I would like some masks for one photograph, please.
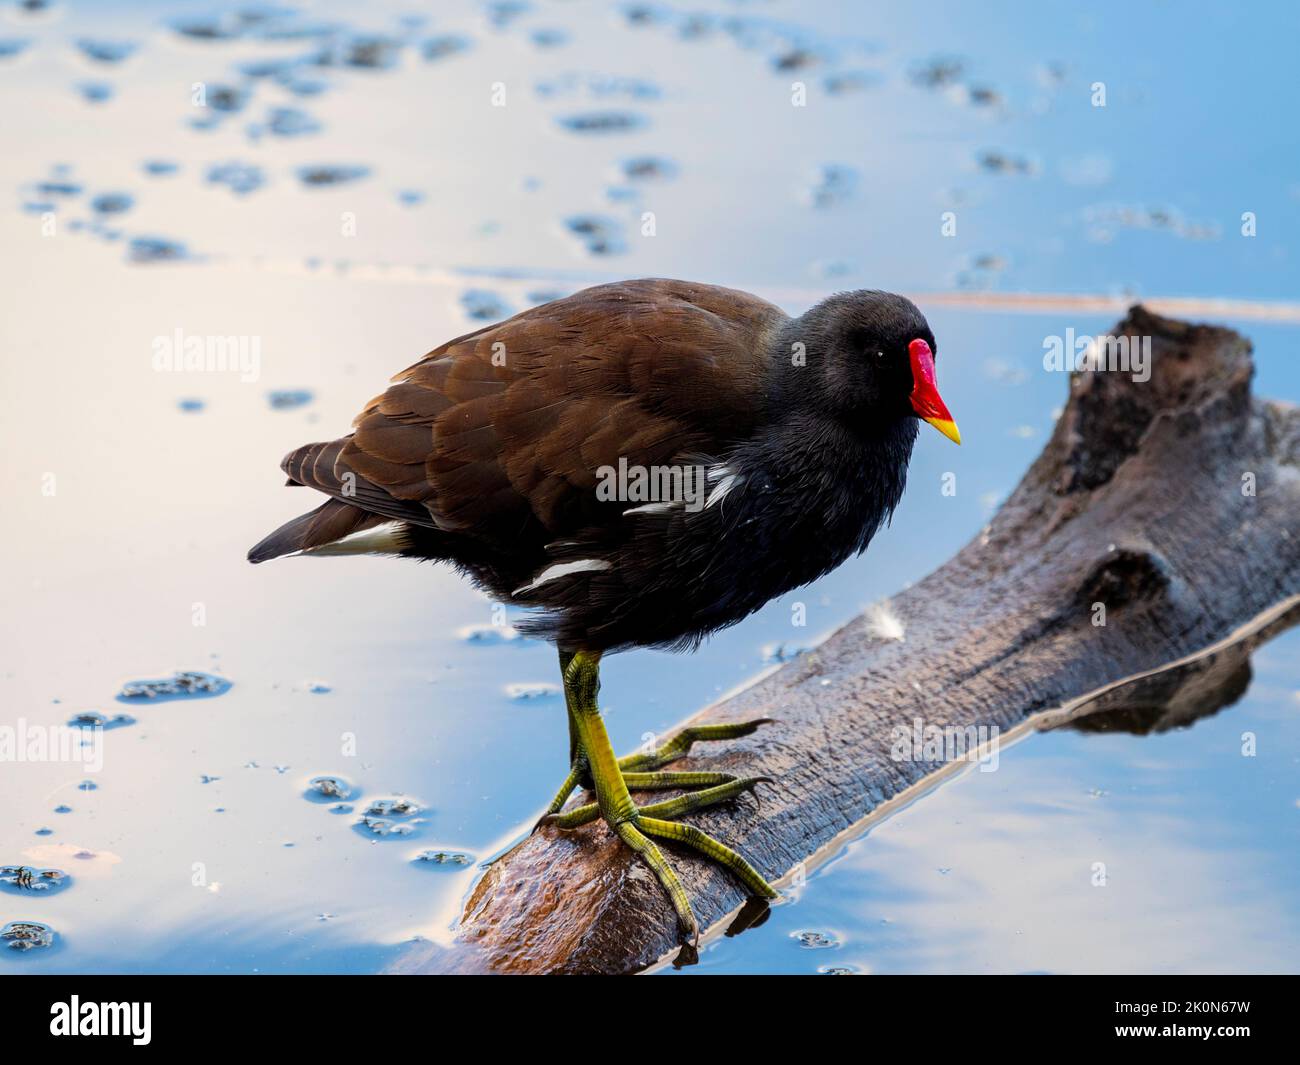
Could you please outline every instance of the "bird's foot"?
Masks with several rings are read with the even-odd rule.
[[[748,791],[767,778],[734,779],[662,802],[636,807],[622,818],[605,818],[608,827],[650,867],[668,895],[676,913],[683,944],[692,949],[698,946],[699,928],[688,897],[679,879],[651,837],[674,841],[685,845],[730,870],[745,887],[751,899],[767,901],[778,897],[778,893],[740,854],[695,826],[672,819],[694,810],[713,805]],[[560,814],[547,814],[540,823],[571,830],[602,817],[597,803],[591,803]],[[624,775],[630,788],[638,774]],[[698,774],[717,777],[722,774]]]
[[[666,743],[651,751],[638,753],[621,758],[617,763],[630,790],[661,790],[675,788],[711,787],[730,783],[738,779],[730,774],[702,772],[651,772],[685,757],[696,741],[715,741],[742,737],[751,734],[764,724],[772,723],[774,719],[762,718],[742,722],[685,727]],[[573,791],[580,787],[591,791],[593,783],[585,755],[579,750],[568,775],[534,829],[546,823],[553,823],[551,816],[560,812]]]
[[[687,951],[693,953],[700,931],[684,888],[651,836],[676,841],[725,866],[742,882],[753,899],[774,899],[778,894],[740,854],[693,826],[672,819],[751,791],[764,777],[737,778],[725,773],[688,772],[657,772],[658,768],[683,756],[695,741],[730,738],[751,733],[763,721],[688,727],[661,748],[619,760],[615,755],[597,705],[600,652],[582,651],[560,653],[569,716],[572,764],[569,776],[540,822],[568,830],[599,818],[652,869],[672,902]],[[631,798],[631,791],[669,788],[699,788],[660,802],[639,806]],[[589,781],[597,801],[568,810],[561,809],[574,788]]]

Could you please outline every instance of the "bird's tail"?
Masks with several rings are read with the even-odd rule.
[[[257,563],[296,552],[328,554],[356,553],[345,549],[338,542],[359,533],[391,522],[390,518],[370,513],[336,499],[329,499],[319,507],[284,524],[251,548],[248,554],[249,562]],[[401,549],[391,535],[394,542],[390,550],[394,552]],[[363,549],[368,553],[375,550],[375,545]]]

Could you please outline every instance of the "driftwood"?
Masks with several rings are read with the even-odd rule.
[[[906,631],[902,640],[880,638],[861,617],[755,685],[695,715],[692,724],[772,716],[777,722],[742,740],[701,745],[679,767],[767,776],[776,781],[729,805],[691,815],[688,819],[738,849],[771,881],[783,877],[888,800],[945,767],[942,762],[899,758],[894,747],[898,727],[995,727],[1004,733],[1044,710],[1073,721],[1090,706],[1086,694],[1204,650],[1300,592],[1300,532],[1289,528],[1300,511],[1300,410],[1251,398],[1251,344],[1230,330],[1159,318],[1135,306],[1114,334],[1152,337],[1152,374],[1144,384],[1121,372],[1082,371],[1074,374],[1067,406],[1044,450],[985,530],[944,566],[891,601]],[[421,945],[398,964],[399,971],[626,973],[647,967],[676,950],[673,913],[656,882],[600,822],[569,834],[543,828],[494,861],[472,890],[451,946]],[[1153,728],[1173,694],[1184,693],[1188,719],[1240,693],[1247,647],[1152,684]],[[677,849],[671,855],[703,927],[716,926],[743,902],[740,888],[718,868]]]

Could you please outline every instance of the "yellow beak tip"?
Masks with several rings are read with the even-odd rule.
[[[946,419],[934,418],[923,419],[935,428],[943,435],[958,445],[962,443],[960,432],[955,422]]]

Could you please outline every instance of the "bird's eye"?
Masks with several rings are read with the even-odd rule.
[[[877,359],[883,359],[885,354],[883,350],[876,350],[874,353]]]

